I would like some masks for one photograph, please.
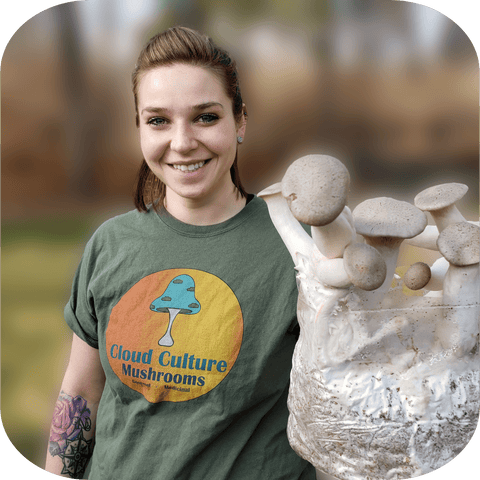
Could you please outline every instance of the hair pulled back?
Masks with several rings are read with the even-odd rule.
[[[160,33],[151,38],[140,53],[132,75],[132,85],[134,97],[136,116],[136,125],[139,126],[138,97],[138,89],[140,81],[145,73],[157,67],[183,63],[210,69],[220,80],[224,86],[226,94],[232,101],[232,108],[235,121],[239,124],[244,113],[243,104],[235,61],[229,55],[226,51],[216,46],[211,38],[187,27],[176,26]],[[164,183],[151,171],[144,159],[138,173],[135,186],[134,197],[135,207],[141,211],[147,211],[150,204],[155,208],[162,204],[165,197],[166,188]],[[239,179],[237,154],[230,171],[233,183],[242,197],[248,196]]]

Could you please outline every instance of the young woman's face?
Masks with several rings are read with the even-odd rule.
[[[238,125],[234,119],[231,99],[226,95],[223,85],[215,74],[205,68],[183,64],[155,68],[143,75],[138,87],[138,98],[139,130],[141,147],[145,160],[154,174],[164,182],[167,188],[167,200],[172,196],[203,202],[220,198],[222,193],[233,192],[230,170],[236,156],[237,136],[243,136],[245,125]]]

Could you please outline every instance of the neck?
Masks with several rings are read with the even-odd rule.
[[[195,199],[184,198],[177,195],[167,187],[164,205],[167,211],[178,220],[187,224],[201,226],[205,226],[217,224],[225,221],[231,218],[241,211],[246,204],[246,199],[242,197],[236,188],[232,185],[231,193],[224,195],[219,195],[215,201],[195,198]]]

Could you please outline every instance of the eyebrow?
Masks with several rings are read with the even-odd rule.
[[[214,107],[219,107],[223,110],[224,108],[222,104],[218,102],[205,102],[207,103],[202,103],[194,106],[190,109],[193,111],[200,111],[208,109]],[[164,108],[160,107],[155,107],[151,106],[153,107],[146,107],[142,109],[141,114],[145,112],[152,113],[168,113],[169,109]]]

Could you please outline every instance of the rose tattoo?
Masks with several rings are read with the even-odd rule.
[[[87,407],[87,402],[83,397],[77,396],[74,398],[66,394],[62,391],[60,394],[55,406],[49,441],[49,453],[53,456],[59,455],[64,464],[64,470],[62,474],[66,473],[75,478],[81,478],[93,450],[93,439],[87,440],[83,437],[83,432],[91,429],[90,411]]]

